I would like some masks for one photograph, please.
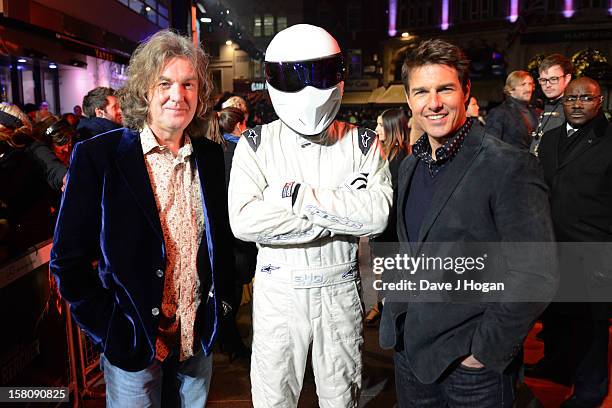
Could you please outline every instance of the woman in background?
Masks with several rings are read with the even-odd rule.
[[[383,157],[389,161],[389,166],[391,175],[393,190],[393,197],[392,208],[390,209],[388,223],[386,228],[381,235],[371,241],[376,242],[388,243],[398,242],[396,223],[396,208],[398,180],[398,172],[401,161],[411,153],[409,120],[407,114],[403,109],[396,108],[384,110],[378,117],[377,122],[376,133],[381,144]],[[373,325],[379,320],[382,309],[382,302],[378,301],[370,310],[367,314],[365,320],[365,325]],[[383,254],[374,254],[378,256],[383,256]]]
[[[222,145],[224,152],[226,180],[226,188],[229,184],[229,177],[231,169],[234,152],[240,136],[243,131],[246,130],[246,122],[247,114],[242,110],[236,107],[227,107],[218,112],[213,112],[208,127],[206,137],[209,139]]]
[[[250,350],[243,342],[236,324],[236,315],[241,302],[243,285],[248,284],[253,278],[256,266],[257,249],[254,243],[241,241],[235,238],[234,245],[236,278],[235,287],[235,306],[230,316],[222,322],[221,330],[219,338],[222,350],[228,352],[230,360],[236,357],[241,358],[249,358]],[[213,112],[209,122],[206,137],[222,145],[224,151],[226,188],[228,186],[234,153],[241,134],[246,130],[246,121],[249,113],[235,107],[227,107],[218,112]]]

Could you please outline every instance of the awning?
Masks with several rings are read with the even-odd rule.
[[[403,85],[399,84],[394,84],[385,90],[383,94],[376,98],[374,103],[379,104],[406,104],[406,96],[405,91]]]
[[[406,104],[406,97],[403,85],[401,84],[394,84],[386,88],[382,86],[377,88],[372,91],[345,91],[342,101],[342,105],[356,105],[379,104],[387,105],[400,104]]]
[[[384,86],[382,86],[375,89],[371,92],[371,94],[368,99],[368,103],[376,103],[376,100],[380,97],[385,93],[386,89]]]
[[[373,91],[350,91],[344,93],[342,100],[342,105],[364,105],[369,103],[369,98],[372,92]]]

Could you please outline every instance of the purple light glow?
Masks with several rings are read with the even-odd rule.
[[[564,0],[564,9],[563,13],[564,17],[569,18],[571,18],[572,17],[574,13],[573,0]]]
[[[449,27],[449,0],[442,0],[442,19],[441,24],[440,26],[442,30],[447,30]]]
[[[609,8],[608,10],[610,15],[612,15],[612,0],[609,0]]]
[[[518,18],[519,0],[510,0],[510,12],[508,18],[511,23],[515,23]]]
[[[389,0],[389,6],[388,19],[389,17],[388,26],[388,32],[389,36],[394,37],[397,33],[396,27],[397,5],[397,0]]]

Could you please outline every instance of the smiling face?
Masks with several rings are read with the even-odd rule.
[[[563,106],[566,119],[573,127],[580,127],[586,124],[595,118],[601,109],[602,101],[600,89],[596,83],[584,80],[582,78],[572,82],[566,87],[565,98],[577,99],[574,102],[564,101]],[[590,97],[591,101],[586,102],[578,99],[582,97]]]
[[[460,83],[457,70],[450,66],[438,64],[429,64],[411,69],[409,76],[409,87],[407,99],[414,118],[419,126],[429,136],[431,144],[432,139],[437,140],[437,144],[443,144],[445,139],[452,136],[466,121],[466,103],[469,96],[470,83],[463,89]]]
[[[183,132],[191,122],[195,114],[198,101],[198,83],[196,73],[192,65],[187,59],[176,57],[168,61],[148,94],[149,104],[148,124],[155,135],[165,139],[182,137]]]

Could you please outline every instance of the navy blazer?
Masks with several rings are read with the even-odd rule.
[[[430,208],[423,220],[417,241],[421,243],[460,242],[553,242],[554,237],[547,194],[548,190],[537,161],[525,151],[521,151],[485,133],[483,126],[472,126],[461,148],[445,170],[434,194]],[[398,327],[403,327],[404,348],[415,375],[424,383],[433,383],[453,364],[472,354],[488,368],[502,373],[519,354],[522,343],[534,321],[545,307],[547,303],[414,303],[386,302],[380,326],[380,343],[383,348],[394,347],[399,336]],[[507,272],[522,278],[536,281],[543,297],[552,299],[559,280],[550,263],[554,262],[554,252],[542,255],[541,264],[510,257],[507,261]],[[411,256],[417,256],[421,244],[414,250],[405,244],[408,240],[405,222],[405,202],[418,160],[411,154],[402,163],[399,170],[397,221],[398,237],[404,251]]]
[[[61,294],[70,304],[73,317],[101,348],[112,364],[129,371],[142,370],[153,361],[165,278],[166,250],[157,207],[145,163],[139,133],[128,129],[118,129],[79,143],[75,146],[56,227],[50,265],[52,273],[56,276]],[[205,221],[205,232],[197,256],[197,266],[202,292],[202,304],[198,311],[196,326],[205,354],[210,353],[217,332],[221,300],[231,299],[234,270],[232,255],[232,238],[228,220],[223,153],[220,145],[205,139],[192,139],[195,161],[200,180]],[[90,265],[98,260],[97,273]]]

